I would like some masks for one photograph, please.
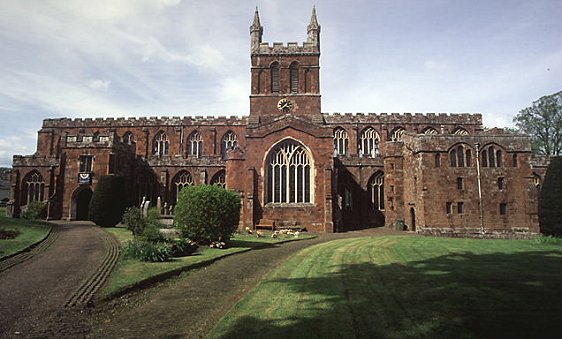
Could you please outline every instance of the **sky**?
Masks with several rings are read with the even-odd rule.
[[[72,0],[0,0],[0,166],[11,166],[13,154],[31,155],[36,151],[37,133],[44,118],[221,115],[248,115],[250,84],[249,29],[257,4],[264,29],[263,41],[304,42],[313,4],[315,5],[321,29],[321,78],[322,112],[482,113],[485,127],[513,126],[512,118],[539,97],[562,90],[562,1],[558,0],[315,0],[250,0]]]

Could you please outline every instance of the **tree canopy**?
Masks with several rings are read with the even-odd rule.
[[[553,94],[544,96],[533,102],[532,106],[522,109],[513,120],[519,130],[531,136],[533,150],[535,153],[547,155],[562,155],[562,91]]]

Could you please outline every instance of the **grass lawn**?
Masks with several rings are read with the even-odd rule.
[[[19,231],[20,233],[15,239],[0,239],[0,259],[18,252],[44,239],[48,234],[51,228],[49,224],[39,221],[32,221],[24,219],[19,219],[7,218],[5,215],[5,208],[0,208],[0,229],[13,230]]]
[[[388,237],[362,238],[338,240],[314,246],[301,251],[277,268],[228,313],[221,320],[211,332],[208,337],[243,338],[402,338],[406,337],[447,338],[477,338],[562,337],[562,245],[539,244],[529,240],[492,240],[416,237]]]
[[[134,259],[126,259],[121,257],[102,292],[102,297],[112,297],[139,285],[148,284],[164,278],[168,275],[173,275],[180,271],[186,270],[220,258],[226,256],[265,246],[272,246],[276,244],[288,241],[311,238],[315,236],[305,234],[301,234],[298,238],[284,236],[286,237],[273,238],[266,236],[259,238],[255,236],[236,234],[231,240],[227,249],[217,249],[206,247],[201,247],[194,255],[190,256],[175,258],[169,261],[156,263],[144,262]],[[122,227],[104,228],[104,230],[114,235],[120,242],[123,246],[129,241],[133,239],[131,232]]]

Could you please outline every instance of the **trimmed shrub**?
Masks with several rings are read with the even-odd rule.
[[[32,201],[34,202],[29,203],[26,208],[25,210],[21,215],[22,218],[30,220],[43,219],[46,217],[46,204],[42,202],[36,201]]]
[[[137,236],[142,234],[146,226],[146,223],[139,208],[135,206],[126,209],[124,215],[123,213],[122,222],[126,225],[127,229],[131,231],[133,235]]]
[[[13,239],[17,237],[20,233],[20,232],[21,231],[15,230],[0,228],[0,239]]]
[[[145,227],[143,231],[140,236],[140,238],[146,241],[155,243],[164,241],[165,240],[164,236],[160,233],[160,226],[162,226],[158,223],[152,222],[147,222]]]
[[[166,243],[155,243],[144,241],[134,240],[129,242],[128,242],[123,251],[125,258],[135,258],[147,262],[163,262],[169,260],[170,256],[170,250]]]
[[[171,256],[176,257],[188,256],[193,254],[198,248],[198,244],[194,242],[186,239],[179,239],[171,242],[170,243],[170,252]]]
[[[539,207],[539,220],[541,233],[548,235],[562,236],[562,157],[558,156],[552,158],[547,170],[540,194]]]
[[[104,227],[112,227],[116,225],[121,221],[126,205],[127,197],[125,191],[125,182],[124,177],[116,175],[106,175],[100,177],[92,196],[89,207],[89,219],[98,225]]]
[[[182,236],[202,244],[208,244],[214,241],[227,241],[236,230],[239,222],[240,214],[240,197],[236,192],[230,191],[216,185],[199,185],[195,186],[189,186],[181,190],[175,210],[174,224],[179,230]]]

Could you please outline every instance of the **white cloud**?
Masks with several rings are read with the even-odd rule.
[[[96,91],[108,92],[107,91],[111,83],[111,80],[97,79],[92,79],[88,81],[88,86],[92,89]]]

